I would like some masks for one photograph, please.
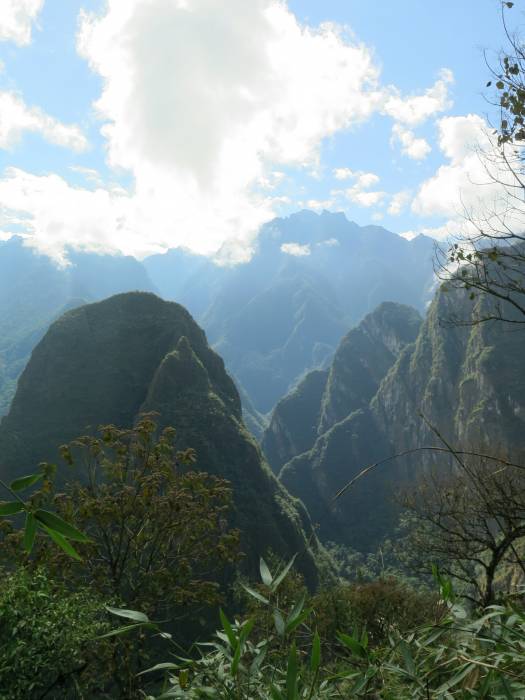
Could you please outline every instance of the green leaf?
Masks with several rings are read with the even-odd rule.
[[[410,648],[404,640],[400,640],[399,646],[401,653],[403,657],[405,667],[410,676],[414,677],[416,673],[415,666]]]
[[[260,568],[261,578],[264,584],[269,587],[271,586],[273,579],[272,575],[264,559],[261,556],[260,561]]]
[[[303,609],[306,598],[306,593],[303,593],[302,597],[299,600],[294,607],[294,608],[290,614],[287,619],[287,626],[295,621],[300,615]]]
[[[247,593],[260,602],[264,603],[265,605],[269,605],[269,600],[261,594],[258,592],[247,586],[243,584],[242,586]]]
[[[23,547],[25,551],[29,554],[31,551],[34,543],[36,532],[36,521],[32,513],[28,512],[26,516],[25,528],[23,540]]]
[[[181,667],[173,663],[169,662],[163,662],[165,663],[160,663],[150,668],[140,672],[138,675],[142,675],[153,672],[161,670],[177,670]]]
[[[97,639],[102,639],[121,635],[133,630],[146,627],[147,628],[153,629],[156,627],[150,623],[136,623],[129,625],[123,626],[104,634],[97,637]]]
[[[239,637],[239,643],[241,646],[245,643],[255,624],[255,619],[248,619],[243,625],[240,632]]]
[[[228,619],[222,608],[219,611],[220,619],[229,642],[232,649],[236,649],[238,645],[238,640]]]
[[[311,655],[310,660],[310,668],[313,673],[317,672],[320,666],[321,651],[320,642],[320,638],[318,632],[316,631],[313,639]]]
[[[282,637],[285,633],[285,623],[283,618],[279,610],[275,609],[273,614],[275,625],[276,630],[278,635]]]
[[[54,513],[44,510],[39,509],[34,514],[36,519],[45,526],[72,540],[85,543],[89,542],[89,538],[84,534],[58,516]]]
[[[18,501],[14,501],[10,502],[7,502],[0,505],[0,517],[3,517],[13,515],[22,511],[25,507],[23,503]]]
[[[140,623],[146,623],[150,622],[148,616],[141,612],[133,610],[126,609],[114,608],[109,606],[105,606],[105,609],[112,614],[120,617],[133,620]]]
[[[58,532],[47,526],[40,522],[42,528],[43,528],[54,542],[65,552],[71,557],[79,561],[82,561],[81,557],[71,544]]]
[[[278,688],[272,684],[270,687],[271,694],[272,696],[272,700],[285,700],[284,697]]]
[[[284,579],[290,570],[294,563],[297,556],[297,552],[283,569],[281,573],[276,577],[271,586],[272,592],[275,592],[280,584]]]
[[[349,649],[354,655],[362,657],[366,657],[366,650],[357,639],[342,633],[338,633],[337,637],[342,644]]]
[[[10,487],[15,492],[23,490],[31,486],[39,481],[43,478],[44,474],[43,472],[39,473],[33,474],[21,477],[11,482]]]
[[[298,662],[295,642],[293,642],[290,648],[288,659],[286,682],[286,696],[287,700],[294,700],[298,697],[297,688]]]
[[[234,656],[232,662],[230,671],[233,678],[237,673],[238,668],[240,661],[242,648],[241,644],[238,644],[235,650]]]

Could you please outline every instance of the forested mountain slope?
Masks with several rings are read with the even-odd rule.
[[[300,503],[293,500],[264,463],[259,448],[242,423],[240,399],[220,357],[208,346],[205,335],[183,307],[146,293],[127,293],[70,311],[55,321],[35,349],[22,375],[9,413],[0,424],[0,475],[7,480],[30,471],[42,460],[57,461],[58,446],[82,434],[91,433],[100,425],[112,423],[122,427],[131,426],[140,413],[154,411],[160,413],[160,426],[173,425],[176,429],[179,448],[193,447],[198,454],[197,468],[228,479],[234,488],[235,523],[242,530],[242,545],[252,570],[270,547],[276,554],[287,557],[300,552],[300,567],[311,584],[316,580],[317,568],[305,535],[310,528],[308,515]],[[68,479],[67,466],[59,471],[59,480]]]
[[[319,521],[321,535],[365,551],[373,546],[395,526],[397,510],[392,498],[394,490],[432,466],[448,468],[449,460],[430,452],[422,452],[392,461],[372,471],[340,499],[332,503],[333,495],[366,466],[400,452],[426,446],[444,446],[420,414],[452,444],[518,458],[522,456],[525,427],[525,357],[523,353],[523,333],[518,325],[489,323],[459,326],[450,325],[446,320],[459,313],[466,320],[479,317],[482,299],[472,302],[463,290],[447,292],[439,290],[414,342],[409,342],[418,325],[415,312],[404,311],[404,322],[400,324],[400,306],[380,307],[384,333],[384,346],[393,349],[390,368],[380,355],[367,351],[360,357],[359,345],[348,341],[360,335],[352,331],[341,344],[332,365],[326,387],[315,411],[313,406],[308,410],[317,415],[317,439],[306,452],[290,456],[294,441],[285,438],[295,430],[283,418],[283,410],[278,406],[272,420],[273,429],[267,431],[263,443],[274,461],[275,453],[268,445],[283,445],[277,461],[290,457],[280,471],[280,480],[306,504],[314,521]],[[377,314],[371,314],[357,330],[362,331]],[[368,358],[368,367],[363,366],[362,357]],[[381,367],[386,373],[382,380],[379,375]],[[391,331],[398,328],[398,337]]]

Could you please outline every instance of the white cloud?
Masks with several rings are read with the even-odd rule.
[[[306,208],[311,209],[315,211],[320,211],[330,209],[334,204],[334,199],[321,200],[313,199],[309,199],[303,204]]]
[[[392,195],[387,211],[391,216],[397,216],[401,214],[410,200],[411,196],[410,192],[407,190],[403,190]]]
[[[338,239],[334,238],[330,238],[319,242],[318,241],[317,246],[322,247],[336,247],[340,245],[340,243]]]
[[[383,108],[384,113],[390,116],[396,121],[409,126],[415,126],[425,121],[429,118],[450,108],[452,104],[448,92],[449,87],[454,81],[453,73],[448,69],[442,69],[439,78],[432,87],[428,88],[423,94],[406,97],[402,97],[398,90],[392,88],[392,94],[387,98]]]
[[[216,0],[106,0],[99,14],[81,13],[77,49],[102,81],[102,92],[95,105],[106,143],[107,165],[132,177],[128,192],[91,180],[89,189],[74,187],[56,175],[38,176],[19,170],[8,171],[0,181],[0,203],[6,222],[23,220],[33,246],[60,259],[68,246],[141,255],[179,245],[230,260],[247,259],[260,224],[270,219],[285,200],[275,188],[287,165],[313,174],[320,173],[320,145],[328,137],[366,121],[372,114],[382,112],[410,125],[435,113],[446,100],[441,93],[451,80],[445,75],[423,95],[404,98],[395,87],[382,87],[372,52],[331,23],[313,29],[300,23],[282,0],[229,0],[227,14]],[[35,108],[28,108],[8,92],[11,108],[21,116],[0,126],[0,142],[11,148],[26,130],[38,131],[48,140],[81,151],[86,145],[79,128],[62,124]],[[386,193],[370,190],[378,181],[376,174],[357,171],[346,196],[360,206],[372,206],[383,201]],[[34,19],[42,3],[13,0],[13,8],[26,7],[24,16]]]
[[[333,176],[338,180],[345,180],[354,177],[354,172],[349,168],[335,168],[332,172]]]
[[[85,151],[88,145],[80,129],[75,125],[65,125],[36,107],[28,107],[20,97],[12,92],[0,91],[0,149],[11,149],[19,142],[25,132],[37,132],[50,143],[69,148],[77,152]]]
[[[280,250],[286,254],[288,254],[297,257],[309,256],[311,253],[310,245],[308,244],[303,245],[296,243],[291,242],[289,243],[285,243],[281,245]]]
[[[12,41],[20,46],[28,45],[31,41],[31,34],[32,26],[43,6],[45,0],[2,0],[0,8],[0,41]]]
[[[342,196],[354,203],[364,207],[370,207],[381,203],[387,194],[382,191],[370,191],[369,188],[379,183],[380,179],[378,175],[372,172],[354,171],[347,170],[346,178],[355,180],[355,184],[351,187],[344,190],[333,190],[329,193],[334,197]]]
[[[392,128],[391,144],[398,142],[401,144],[401,152],[405,155],[414,160],[422,160],[426,158],[432,150],[430,144],[423,138],[417,138],[413,131],[405,128],[399,124],[394,124]]]
[[[432,177],[423,182],[412,204],[412,211],[421,216],[442,216],[446,223],[430,228],[422,228],[422,232],[439,239],[446,239],[452,236],[470,236],[476,233],[478,227],[496,235],[510,231],[520,231],[525,229],[525,208],[516,193],[517,182],[507,164],[503,161],[487,123],[478,115],[471,114],[463,116],[442,118],[438,123],[439,131],[439,147],[449,162],[440,167]],[[507,155],[511,163],[515,157],[510,151]],[[523,163],[519,160],[516,167],[521,168]]]
[[[277,0],[231,0],[227,13],[217,0],[128,0],[108,0],[102,15],[82,14],[77,49],[103,79],[103,90],[95,108],[103,121],[102,132],[107,140],[108,165],[129,171],[134,178],[133,199],[145,216],[144,225],[152,246],[184,244],[210,254],[229,239],[248,249],[261,223],[273,217],[273,200],[260,192],[274,187],[274,175],[284,165],[316,170],[322,139],[362,122],[381,107],[382,94],[378,87],[379,72],[367,47],[351,41],[337,26],[325,24],[315,30],[300,24],[284,3]],[[170,201],[162,209],[174,211],[159,232],[147,218],[147,202],[158,202],[162,195]]]
[[[346,191],[346,195],[349,200],[363,207],[371,207],[381,203],[387,194],[382,191],[364,191],[354,188],[352,188]]]
[[[487,123],[478,115],[470,114],[465,116],[443,118],[438,122],[439,136],[439,147],[449,161],[446,165],[442,165],[433,176],[422,184],[412,205],[413,212],[423,216],[439,215],[449,218],[454,218],[461,215],[465,207],[481,204],[480,198],[487,202],[501,195],[501,188],[490,182],[482,159],[479,154],[479,149],[491,150]]]

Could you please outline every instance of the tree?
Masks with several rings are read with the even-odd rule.
[[[468,462],[462,461],[466,468],[453,472],[433,472],[426,474],[414,487],[403,494],[401,502],[415,520],[409,538],[409,546],[413,554],[428,568],[430,564],[437,564],[443,573],[462,582],[466,597],[483,606],[492,605],[499,590],[509,586],[504,575],[522,565],[522,549],[525,543],[525,470],[502,460],[471,458]]]
[[[238,560],[239,532],[229,528],[227,519],[231,504],[231,490],[227,482],[202,472],[190,471],[196,455],[192,449],[174,451],[175,430],[167,427],[156,440],[156,423],[150,413],[142,417],[133,429],[120,429],[111,425],[100,428],[100,437],[84,436],[60,448],[62,456],[77,478],[63,492],[54,496],[55,511],[65,520],[76,525],[90,540],[79,544],[76,560],[42,540],[36,548],[35,560],[46,564],[58,575],[88,583],[102,595],[151,614],[171,618],[180,606],[196,604],[212,605],[220,599],[218,579],[226,567]]]
[[[476,304],[469,319],[455,316],[448,320],[455,324],[469,325],[491,320],[523,324],[525,319],[525,165],[523,150],[525,143],[525,49],[522,38],[508,30],[505,14],[514,6],[514,2],[502,2],[502,21],[509,43],[508,50],[501,53],[498,66],[490,68],[494,78],[486,84],[496,88],[495,103],[500,113],[498,123],[491,133],[486,133],[486,145],[477,151],[486,176],[484,182],[480,182],[480,198],[485,196],[484,187],[488,185],[494,196],[485,202],[481,213],[465,208],[466,233],[460,233],[453,237],[447,248],[437,248],[435,261],[438,277],[449,287],[463,289]]]

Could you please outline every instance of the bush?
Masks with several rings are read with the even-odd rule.
[[[103,616],[104,608],[102,602],[86,589],[70,592],[66,588],[50,579],[43,569],[30,571],[25,568],[19,568],[13,573],[3,572],[0,594],[0,697],[4,700],[30,700],[34,698],[65,698],[72,689],[95,691],[98,686],[101,663],[108,651],[105,644],[93,640],[108,628]]]

